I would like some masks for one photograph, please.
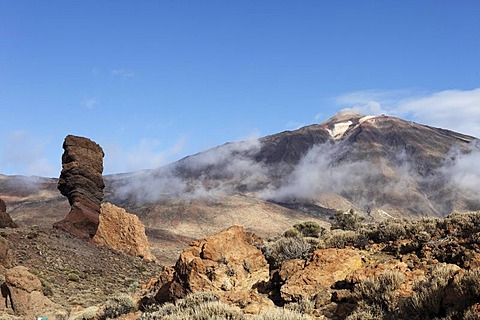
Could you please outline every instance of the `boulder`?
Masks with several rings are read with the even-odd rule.
[[[279,271],[279,275],[283,283],[284,283],[280,289],[280,293],[283,300],[287,302],[295,301],[299,301],[303,299],[313,299],[317,293],[328,290],[338,281],[343,281],[347,275],[356,270],[361,268],[363,264],[358,250],[348,249],[320,249],[314,251],[311,258],[306,262],[302,260],[290,260],[283,263]]]
[[[8,288],[10,289],[11,295],[15,309],[15,313],[24,317],[24,319],[34,319],[38,316],[43,315],[54,320],[57,314],[64,312],[63,308],[59,305],[53,302],[47,297],[43,296],[41,282],[36,276],[29,272],[27,268],[23,266],[17,266],[8,270],[7,271],[5,277]]]
[[[100,146],[87,138],[69,135],[65,139],[63,146],[64,152],[62,156],[62,170],[58,184],[58,188],[63,195],[67,197],[71,206],[71,210],[63,220],[54,224],[54,226],[69,232],[81,238],[91,238],[95,235],[99,222],[98,218],[100,211],[100,203],[103,199],[103,190],[105,186],[102,177],[104,152]]]
[[[252,234],[245,232],[242,227],[234,226],[213,236],[197,241],[192,242],[189,247],[182,252],[174,268],[173,276],[169,277],[165,276],[166,282],[161,285],[155,296],[156,302],[163,302],[170,301],[185,297],[188,293],[202,291],[212,291],[218,293],[222,302],[235,304],[243,308],[245,312],[251,312],[256,313],[262,310],[273,307],[273,302],[258,292],[256,288],[269,281],[269,268],[266,260],[261,251],[252,245],[252,241],[259,241]]]
[[[12,218],[10,216],[7,212],[7,210],[5,202],[1,199],[0,200],[0,228],[7,228],[5,227],[13,228],[17,228],[18,226],[17,224],[13,222]]]
[[[116,206],[110,203],[102,203],[99,218],[99,225],[96,233],[92,240],[95,243],[101,246],[106,246],[134,256],[140,256],[147,260],[156,260],[151,252],[148,240],[145,231],[145,227],[136,215],[128,213],[122,208]]]

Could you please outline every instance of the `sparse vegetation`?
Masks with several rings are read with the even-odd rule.
[[[122,315],[127,314],[136,310],[136,304],[130,296],[123,294],[121,295],[117,295],[109,298],[106,303],[102,315],[98,317],[99,320],[114,319]]]
[[[298,230],[304,237],[313,237],[317,238],[321,236],[325,231],[326,230],[317,223],[310,221],[309,221],[297,224],[294,225],[294,229]]]
[[[364,219],[364,217],[358,213],[353,210],[355,209],[349,209],[351,210],[345,212],[341,211],[337,211],[337,212],[333,218],[334,218],[334,222],[333,222],[331,227],[332,229],[353,230],[357,230]]]
[[[364,312],[369,312],[373,314],[388,313],[392,313],[398,311],[399,300],[398,296],[395,292],[404,280],[404,275],[397,271],[387,270],[377,276],[373,276],[361,282],[355,286],[354,293],[357,300],[361,302],[360,309],[365,309]]]
[[[237,307],[222,303],[218,295],[212,292],[200,292],[187,295],[184,299],[180,299],[173,303],[167,303],[161,306],[155,305],[141,315],[140,320],[173,320],[190,319],[195,320],[214,319],[243,320],[244,316],[240,309]]]
[[[310,244],[302,237],[281,237],[274,242],[268,244],[262,248],[266,258],[272,268],[278,268],[283,261],[294,259],[303,259],[307,257],[310,252],[312,248]]]

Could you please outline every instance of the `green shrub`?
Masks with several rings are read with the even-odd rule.
[[[332,224],[331,229],[353,230],[353,231],[358,229],[364,219],[364,217],[357,213],[352,209],[350,209],[350,210],[346,212],[338,211],[333,218],[334,218],[334,222]]]
[[[317,223],[311,221],[307,221],[302,223],[296,224],[294,225],[294,229],[298,230],[304,237],[313,237],[317,238],[321,236],[325,231],[326,230]]]
[[[289,237],[297,237],[301,235],[300,231],[299,230],[295,228],[290,228],[292,229],[289,229],[285,231],[283,236],[288,238]]]

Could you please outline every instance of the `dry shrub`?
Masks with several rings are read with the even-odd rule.
[[[238,307],[228,305],[220,302],[218,294],[211,292],[199,292],[188,295],[183,299],[178,300],[174,303],[167,303],[161,306],[153,306],[148,310],[147,310],[140,316],[139,320],[179,320],[183,319],[200,320],[212,319],[213,320],[221,320],[225,319],[232,320],[243,320],[246,318]]]
[[[431,274],[426,280],[417,282],[414,285],[414,292],[408,300],[404,312],[420,319],[446,316],[446,314],[442,304],[445,294],[445,290],[453,278],[458,269],[446,264],[442,264],[434,267]]]
[[[356,310],[345,319],[348,320],[377,320],[384,319],[385,317],[385,312],[379,307],[375,305],[368,305],[363,302],[360,302]]]
[[[136,304],[131,297],[125,294],[121,294],[109,298],[106,303],[103,312],[103,314],[99,316],[99,320],[113,319],[125,314],[127,314],[136,310]]]
[[[324,241],[325,244],[327,248],[337,248],[342,249],[346,247],[347,246],[353,246],[357,241],[357,233],[354,231],[332,230],[329,234],[325,236]]]
[[[379,309],[389,313],[394,312],[398,309],[399,303],[399,299],[395,292],[404,281],[404,276],[402,272],[391,270],[386,270],[377,276],[372,276],[357,284],[354,289],[354,294],[357,300],[362,302],[366,306],[371,306],[365,310],[365,312]]]
[[[314,307],[314,301],[311,300],[307,298],[303,299],[299,300],[301,301],[289,303],[284,306],[285,309],[292,311],[294,311],[301,314],[309,314],[313,311]]]
[[[281,237],[276,241],[272,243],[267,244],[263,249],[264,254],[271,267],[276,268],[280,266],[283,261],[294,259],[306,259],[312,248],[308,241],[302,237]]]
[[[270,309],[250,319],[257,320],[310,320],[313,319],[309,316],[305,314],[303,314],[297,311],[291,310],[284,308],[273,308],[275,309]]]

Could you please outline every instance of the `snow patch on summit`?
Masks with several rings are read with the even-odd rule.
[[[333,124],[333,128],[331,129],[327,129],[327,130],[332,138],[336,140],[341,139],[345,133],[353,123],[352,121],[347,121],[345,122],[341,122]]]

